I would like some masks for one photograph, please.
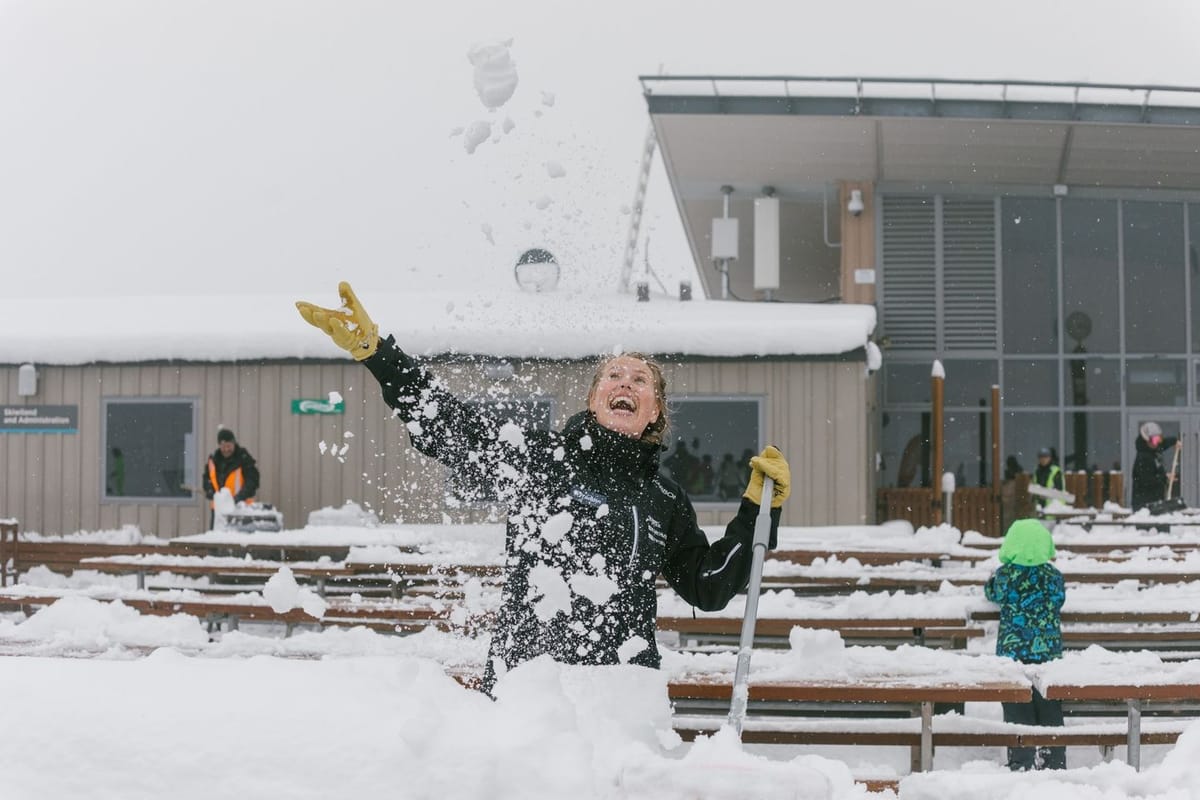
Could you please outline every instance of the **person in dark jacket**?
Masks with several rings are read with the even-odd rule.
[[[1136,455],[1133,465],[1131,478],[1132,488],[1131,507],[1135,511],[1151,504],[1165,499],[1168,477],[1160,456],[1178,442],[1177,437],[1164,437],[1160,426],[1154,422],[1145,422],[1139,429],[1139,435],[1135,443]]]
[[[765,475],[776,481],[771,503],[771,547],[775,544],[781,506],[790,493],[790,471],[781,453],[772,446],[751,460],[752,480],[724,537],[709,545],[683,487],[658,472],[667,426],[666,383],[659,365],[637,353],[610,357],[600,362],[588,393],[586,410],[572,416],[561,431],[523,430],[512,423],[501,423],[445,391],[427,370],[396,346],[393,336],[383,339],[346,282],[338,288],[346,310],[326,309],[298,302],[300,314],[364,364],[380,383],[385,400],[406,424],[412,445],[455,471],[461,485],[497,496],[508,508],[505,581],[482,687],[487,694],[504,671],[543,654],[567,664],[634,664],[657,668],[661,661],[655,642],[657,607],[655,580],[660,573],[685,600],[704,610],[718,610],[747,585],[751,569],[753,531]]]
[[[1045,527],[1034,518],[1014,521],[1006,534],[999,552],[1000,566],[985,583],[985,597],[1000,606],[1000,623],[997,637],[996,654],[1030,664],[1042,663],[1062,657],[1061,611],[1065,598],[1065,584],[1062,575],[1050,562],[1056,555],[1052,537]],[[1035,687],[1029,703],[1003,703],[1003,715],[1006,722],[1045,726],[1063,726],[1061,701],[1046,700]],[[1065,747],[1035,748],[1008,748],[1008,765],[1011,770],[1048,769],[1065,769]]]
[[[211,508],[214,495],[222,489],[228,489],[235,502],[253,503],[259,490],[260,477],[255,459],[247,450],[239,445],[232,430],[222,427],[217,434],[218,447],[209,457],[203,479],[203,489]],[[210,512],[210,529],[213,523],[213,514]]]

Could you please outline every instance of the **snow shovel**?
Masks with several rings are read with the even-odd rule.
[[[771,477],[764,477],[763,490],[760,500],[760,512],[756,519],[752,547],[752,562],[747,594],[745,614],[742,626],[728,723],[736,732],[740,740],[747,708],[749,669],[756,623],[763,565],[766,550],[769,543],[771,523],[771,508],[770,501],[773,496],[774,482]]]

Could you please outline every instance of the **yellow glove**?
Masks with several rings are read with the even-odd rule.
[[[757,504],[761,504],[764,485],[764,477],[771,477],[775,483],[771,503],[772,508],[780,508],[790,494],[790,467],[780,451],[773,446],[768,445],[761,454],[750,459],[752,470],[750,481],[743,496]]]
[[[304,320],[326,333],[338,347],[346,350],[358,361],[364,360],[375,353],[379,340],[378,327],[370,318],[347,282],[339,282],[338,290],[344,307],[337,309],[329,309],[300,301],[295,304]]]

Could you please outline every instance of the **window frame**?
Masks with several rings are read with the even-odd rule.
[[[101,398],[100,417],[100,430],[101,466],[98,477],[98,490],[101,505],[128,505],[189,506],[195,504],[197,496],[203,497],[199,484],[203,475],[202,456],[207,455],[201,451],[198,438],[200,397],[194,396],[105,396]],[[183,460],[185,471],[184,480],[189,460],[192,466],[193,484],[188,486],[188,494],[184,496],[109,495],[107,491],[107,473],[109,445],[109,429],[108,422],[109,408],[114,405],[129,405],[134,404],[152,404],[191,405],[191,439],[193,452],[189,454],[185,445]]]
[[[679,432],[675,426],[676,407],[679,402],[753,402],[756,406],[755,423],[757,427],[756,442],[752,449],[756,456],[765,446],[764,434],[766,417],[766,394],[668,394],[667,405],[671,418],[671,426],[667,437],[673,441]],[[683,487],[696,511],[736,509],[740,505],[741,495],[731,500],[697,500],[687,489]]]

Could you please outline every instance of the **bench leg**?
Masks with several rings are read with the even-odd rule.
[[[1137,699],[1127,699],[1128,713],[1127,759],[1130,766],[1136,770],[1140,771],[1140,735],[1141,713],[1141,701]]]
[[[932,721],[933,703],[925,700],[921,705],[921,731],[920,754],[920,771],[927,772],[932,769],[933,746],[932,741]]]

